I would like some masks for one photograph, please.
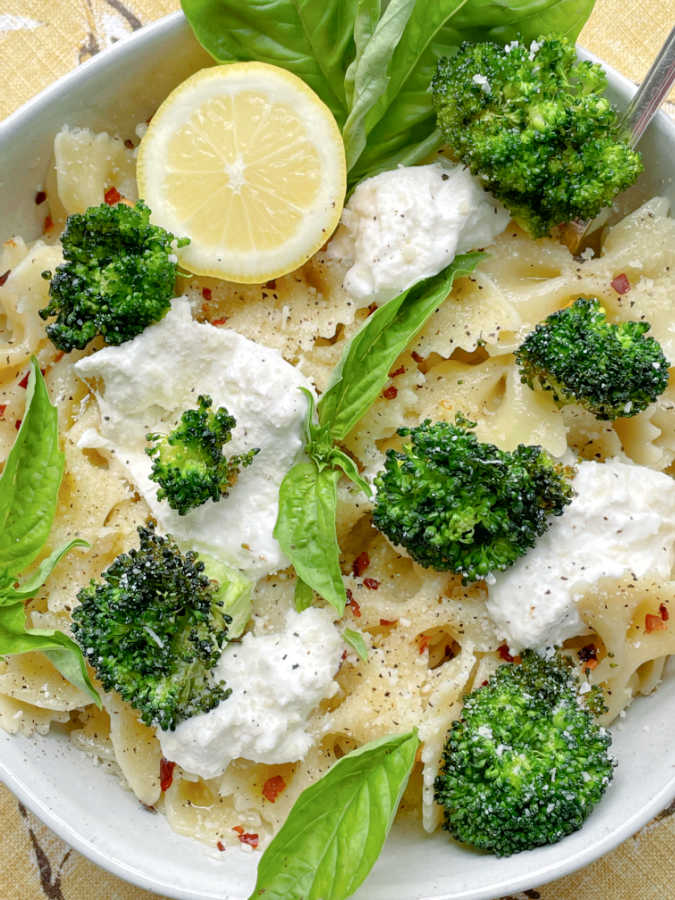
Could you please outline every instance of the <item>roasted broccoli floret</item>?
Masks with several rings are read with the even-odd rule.
[[[550,524],[550,516],[561,514],[574,493],[567,479],[571,471],[556,463],[541,447],[520,445],[513,452],[503,451],[491,444],[479,442],[471,429],[476,425],[459,415],[454,423],[425,421],[415,428],[400,428],[397,434],[412,437],[401,451],[388,450],[384,469],[375,477],[376,497],[373,517],[374,525],[424,567],[461,573],[465,582],[473,581],[510,566],[531,547]]]
[[[146,438],[152,445],[146,448],[146,453],[154,459],[150,478],[159,484],[158,499],[166,499],[170,506],[182,515],[210,500],[217,501],[227,494],[236,481],[241,468],[251,464],[260,448],[254,448],[242,454],[225,457],[222,449],[230,440],[237,420],[223,407],[211,412],[212,398],[201,394],[198,398],[198,408],[184,411],[177,427],[167,435],[156,433],[147,433]]]
[[[174,236],[163,229],[150,223],[150,210],[140,201],[133,207],[120,203],[113,206],[105,204],[87,209],[85,213],[68,216],[62,239],[64,262],[53,272],[44,272],[43,277],[51,279],[49,304],[39,312],[43,320],[56,315],[56,321],[49,323],[46,329],[49,339],[62,350],[82,349],[99,334],[108,344],[117,345],[132,338],[163,317],[169,308],[176,276],[175,247],[188,243],[187,239],[174,241]]]
[[[612,738],[582,703],[577,678],[562,658],[544,659],[533,651],[524,651],[521,664],[503,664],[489,681],[466,697],[461,718],[454,722],[448,734],[440,771],[435,783],[435,799],[444,809],[444,827],[458,840],[501,856],[556,842],[580,827],[611,782],[615,764],[608,750]]]
[[[101,583],[92,582],[77,593],[80,604],[73,612],[73,634],[106,691],[114,690],[139,711],[142,722],[172,731],[181,720],[213,708],[231,693],[224,684],[215,680],[212,673],[226,642],[241,633],[250,613],[250,583],[234,570],[208,557],[200,558],[192,550],[183,554],[171,536],[159,536],[152,525],[139,528],[140,547],[118,556],[103,574]]]
[[[597,299],[578,298],[572,305],[552,314],[528,335],[516,354],[523,382],[533,389],[538,386],[552,393],[557,404],[578,403],[602,420],[633,416],[642,411],[666,389],[669,378],[669,364],[658,342],[652,337],[644,337],[650,326],[647,322],[630,321],[613,324],[607,321],[605,311]]]
[[[634,181],[643,169],[640,154],[630,148],[614,108],[603,95],[608,80],[600,65],[577,61],[574,46],[565,39],[548,37],[524,46],[515,42],[504,47],[494,43],[463,43],[454,57],[440,59],[432,84],[433,100],[441,133],[456,156],[484,181],[484,186],[506,205],[516,220],[535,237],[548,234],[553,226],[577,219],[591,219]]]

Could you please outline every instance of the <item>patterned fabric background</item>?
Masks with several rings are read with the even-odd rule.
[[[0,119],[5,117],[49,83],[144,25],[179,8],[175,0],[0,0]],[[0,869],[5,887],[0,887],[0,900],[149,900],[159,897],[125,883],[103,871],[70,848],[20,804],[5,787],[0,784],[0,816],[3,838],[0,848]],[[661,900],[675,897],[675,803],[637,834],[604,858],[573,875],[506,900]],[[599,0],[579,41],[638,84],[675,21],[675,0]],[[667,109],[675,112],[673,91]]]

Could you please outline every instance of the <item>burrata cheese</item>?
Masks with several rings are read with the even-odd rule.
[[[488,611],[513,653],[524,648],[540,649],[561,645],[565,639],[585,632],[575,603],[587,587],[606,577],[620,577],[632,572],[637,578],[650,574],[662,579],[670,579],[675,556],[675,481],[667,475],[643,466],[611,460],[604,463],[585,461],[579,464],[573,483],[576,496],[561,516],[556,518],[534,548],[507,570],[494,576],[494,583],[488,586]]]
[[[299,370],[285,361],[279,352],[247,339],[235,331],[193,321],[187,300],[178,298],[162,320],[133,339],[118,346],[107,347],[75,363],[79,376],[100,379],[102,390],[96,394],[100,413],[99,431],[86,431],[78,445],[105,447],[115,454],[148,504],[161,529],[196,551],[209,552],[255,579],[289,565],[273,533],[278,511],[278,491],[284,475],[303,455],[304,438],[303,425],[308,400],[299,389],[313,387]],[[158,485],[150,479],[152,460],[145,452],[148,432],[168,433],[176,426],[184,409],[196,408],[199,394],[211,395],[214,409],[224,405],[237,421],[231,440],[224,448],[226,455],[240,454],[252,448],[261,448],[250,466],[242,469],[228,495],[216,503],[210,500],[182,517],[157,497]]]
[[[329,255],[340,259],[349,267],[344,277],[344,287],[353,297],[382,303],[396,296],[422,279],[438,273],[459,254],[489,245],[504,230],[510,218],[509,212],[482,187],[481,182],[462,166],[440,161],[429,165],[397,168],[366,179],[358,185],[344,208],[340,228],[328,247]]]
[[[328,610],[310,607],[301,613],[289,609],[284,629],[276,633],[256,635],[247,633],[241,642],[227,646],[213,672],[215,680],[223,680],[233,693],[210,712],[191,717],[178,725],[174,731],[159,731],[163,755],[190,772],[206,779],[222,774],[233,759],[240,757],[260,763],[275,764],[300,760],[314,743],[314,737],[307,729],[307,722],[316,705],[339,690],[334,677],[339,667],[344,644]]]

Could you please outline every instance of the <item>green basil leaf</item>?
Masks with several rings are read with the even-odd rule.
[[[325,468],[320,471],[314,462],[303,462],[295,465],[285,476],[280,487],[278,516],[274,531],[275,537],[295,568],[298,578],[332,605],[342,616],[346,602],[346,594],[339,564],[339,550],[336,533],[337,482],[340,476],[339,470]]]
[[[297,612],[301,612],[313,605],[314,593],[310,586],[297,577],[294,594],[294,604]]]
[[[459,255],[450,265],[436,275],[417,284],[376,310],[367,320],[351,341],[337,369],[330,387],[322,396],[318,404],[319,423],[323,427],[327,427],[333,440],[343,440],[367,410],[380,392],[396,359],[448,295],[456,276],[469,274],[485,255],[479,252]]]
[[[345,628],[343,632],[343,639],[357,654],[363,661],[367,661],[369,648],[361,631]]]
[[[8,456],[0,481],[0,569],[16,576],[35,559],[47,539],[56,509],[58,493],[64,466],[64,456],[59,447],[57,410],[50,403],[46,387],[37,361],[33,356],[26,394],[26,410],[14,444]]]
[[[44,583],[62,557],[74,547],[90,547],[88,543],[81,539],[74,539],[64,546],[56,550],[40,563],[36,570],[28,577],[20,581],[17,587],[9,586],[0,592],[0,605],[4,605],[33,597],[37,591]]]
[[[352,895],[368,874],[380,852],[391,826],[414,763],[419,741],[415,730],[407,734],[387,737],[367,744],[340,759],[321,779],[303,792],[294,805],[286,821],[261,858],[256,885],[250,900],[343,900]]]
[[[101,700],[88,674],[82,653],[78,645],[68,636],[55,629],[27,629],[23,601],[18,601],[12,604],[0,606],[0,655],[10,655],[36,651],[44,653],[61,673],[65,679],[85,693],[101,708]]]
[[[358,62],[375,30],[381,14],[381,0],[358,0],[354,26],[355,57],[347,68],[345,75],[345,94],[348,110],[353,106],[354,83]]]
[[[345,87],[345,74],[355,54],[354,29],[358,0],[265,0],[182,0],[182,8],[199,42],[219,62],[255,60],[280,66],[299,76],[313,89],[332,111],[339,125],[343,124],[347,114]]]
[[[335,446],[330,456],[330,460],[332,465],[341,469],[343,473],[363,491],[367,496],[371,496],[372,492],[371,487],[360,474],[357,466],[352,458]]]

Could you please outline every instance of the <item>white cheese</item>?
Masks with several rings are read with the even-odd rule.
[[[231,330],[193,321],[187,300],[176,299],[166,317],[129,342],[101,350],[79,361],[74,367],[83,378],[101,378],[104,389],[97,396],[100,413],[100,433],[88,431],[80,440],[80,446],[106,446],[123,464],[163,530],[197,551],[208,552],[255,578],[289,565],[272,533],[278,512],[278,489],[285,474],[303,455],[303,421],[308,401],[298,388],[312,386],[299,370],[286,362],[277,351],[256,343]],[[261,448],[250,466],[242,469],[228,496],[218,502],[208,501],[182,517],[157,497],[158,485],[149,478],[153,462],[145,452],[147,432],[168,433],[177,423],[183,410],[197,407],[197,396],[202,393],[212,396],[214,407],[225,406],[238,422],[224,451],[229,456],[254,448]]]
[[[332,696],[339,688],[334,678],[341,661],[343,642],[326,609],[310,608],[299,614],[292,610],[288,612],[284,630],[273,634],[246,634],[240,644],[229,644],[214,670],[214,678],[223,680],[232,691],[231,695],[208,713],[197,715],[179,724],[173,732],[159,731],[163,755],[192,773],[208,779],[220,775],[234,758],[242,757],[260,763],[275,764],[300,760],[314,743],[314,738],[306,729],[308,719],[312,711],[322,699]]]
[[[422,279],[436,274],[449,264],[457,254],[488,245],[505,229],[510,215],[464,167],[440,161],[429,165],[399,168],[379,174],[360,183],[345,206],[342,217],[342,226],[328,246],[328,254],[350,265],[344,279],[344,288],[355,298],[385,302]]]
[[[576,495],[561,517],[556,518],[534,548],[509,569],[495,576],[494,583],[488,587],[488,611],[513,651],[559,645],[568,638],[585,632],[575,603],[586,587],[605,577],[620,577],[630,572],[639,578],[650,573],[661,579],[670,578],[675,556],[675,481],[667,475],[645,467],[612,460],[604,463],[581,462],[573,483]]]

